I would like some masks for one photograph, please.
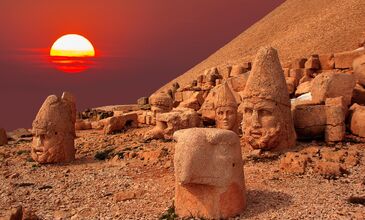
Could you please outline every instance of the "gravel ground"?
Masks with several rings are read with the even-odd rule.
[[[86,131],[78,132],[76,161],[70,164],[48,165],[39,165],[31,160],[29,155],[30,143],[24,142],[0,147],[0,218],[5,216],[8,211],[19,205],[32,210],[40,217],[44,219],[159,219],[164,212],[173,205],[174,189],[174,177],[172,161],[174,142],[153,141],[149,143],[140,142],[141,135],[150,128],[146,127],[131,130],[125,133],[109,136],[105,136],[98,131]],[[348,198],[352,196],[365,196],[365,152],[361,157],[361,163],[352,169],[349,174],[336,180],[329,180],[317,175],[309,173],[301,176],[295,176],[283,174],[279,171],[279,159],[261,161],[246,159],[244,168],[248,202],[247,210],[238,219],[365,219],[365,209],[364,205],[348,203]],[[105,156],[107,160],[98,160],[93,157],[98,153],[104,152],[109,148],[109,155]],[[365,144],[352,144],[361,150],[365,148]],[[116,156],[123,154],[123,160]],[[247,155],[246,149],[243,154]]]

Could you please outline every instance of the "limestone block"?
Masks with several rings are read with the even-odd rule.
[[[342,52],[340,53],[336,53],[334,54],[335,68],[338,69],[347,69],[352,68],[354,60],[358,57],[364,54],[365,54],[365,49],[363,48],[359,50],[358,50]]]
[[[175,170],[175,205],[176,213],[181,217],[196,217],[212,219],[224,219],[236,216],[243,212],[246,206],[246,198],[244,182],[243,164],[239,137],[234,132],[227,130],[211,128],[194,128],[190,129],[186,129],[175,132],[174,139],[178,142],[175,146],[174,164]]]

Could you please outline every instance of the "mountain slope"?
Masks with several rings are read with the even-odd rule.
[[[312,54],[319,54],[339,52],[348,50],[352,50],[358,47],[358,43],[361,37],[365,37],[365,0],[288,0],[273,11],[205,60],[177,78],[168,83],[157,91],[169,89],[173,82],[178,82],[182,85],[189,83],[199,75],[206,69],[217,66],[229,65],[252,60],[259,47],[269,45],[279,50],[281,61],[291,60],[295,58],[306,57]]]

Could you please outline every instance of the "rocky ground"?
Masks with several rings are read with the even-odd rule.
[[[77,150],[76,161],[70,164],[48,165],[39,165],[30,158],[30,142],[11,143],[0,147],[0,217],[5,217],[10,210],[20,205],[44,219],[168,219],[172,219],[174,191],[173,149],[174,143],[170,141],[153,141],[146,143],[140,140],[142,136],[150,127],[141,127],[119,134],[104,136],[101,131],[81,131],[77,133],[76,146]],[[356,150],[359,154],[359,164],[349,169],[343,176],[336,178],[328,178],[309,171],[302,175],[286,174],[280,171],[280,160],[284,155],[271,155],[263,157],[253,156],[243,149],[245,160],[244,168],[248,202],[247,210],[238,219],[365,219],[364,199],[365,195],[365,144],[349,141],[344,143],[329,146]],[[299,150],[314,146],[321,148],[327,146],[321,142],[312,142],[308,143],[299,143]]]

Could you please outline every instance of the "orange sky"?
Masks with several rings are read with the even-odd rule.
[[[228,1],[212,0],[112,0],[105,1],[93,0],[74,0],[52,1],[47,0],[27,1],[0,0],[0,25],[1,29],[0,40],[0,126],[8,130],[20,127],[29,127],[44,99],[51,94],[59,94],[65,90],[71,91],[77,98],[78,109],[105,105],[134,103],[137,98],[148,95],[164,84],[187,70],[204,59],[238,35],[260,18],[280,4],[283,0],[254,1],[248,0],[232,0]],[[61,36],[70,33],[82,34],[91,41],[99,54],[97,65],[81,74],[72,75],[61,73],[50,64],[46,56],[54,41]]]

